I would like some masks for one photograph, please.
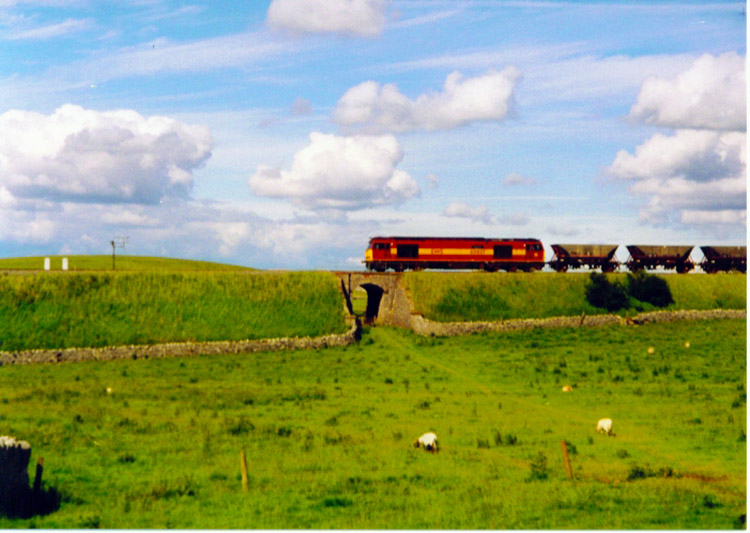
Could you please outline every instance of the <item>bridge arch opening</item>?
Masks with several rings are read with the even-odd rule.
[[[383,288],[378,285],[371,283],[365,283],[360,285],[360,288],[364,289],[367,293],[367,302],[364,317],[364,322],[369,325],[374,323],[378,315],[383,294],[385,292]]]

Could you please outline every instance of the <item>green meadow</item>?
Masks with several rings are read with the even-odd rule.
[[[253,269],[221,263],[160,257],[148,257],[140,256],[116,255],[114,262],[114,269],[120,271],[145,271],[149,272],[160,271],[252,271]],[[97,255],[89,256],[77,255],[59,256],[50,256],[50,271],[62,271],[62,257],[68,257],[68,271],[95,270],[113,270],[113,260],[111,255]],[[5,270],[44,271],[44,256],[38,257],[0,258],[0,271]]]
[[[56,348],[142,344],[187,341],[237,340],[294,336],[315,336],[346,331],[338,280],[332,274],[323,272],[230,272],[212,271],[190,272],[177,270],[160,272],[70,272],[0,275],[0,351],[41,348]]]
[[[32,443],[31,479],[38,457],[44,457],[44,489],[60,494],[58,510],[26,519],[0,518],[0,528],[398,528],[711,529],[744,528],[746,488],[746,322],[739,319],[573,329],[540,329],[449,338],[422,338],[399,329],[370,327],[358,345],[322,350],[11,367],[0,370],[0,434],[10,434]],[[437,432],[442,450],[434,456],[410,445],[416,437],[429,430]],[[615,437],[595,433],[598,418],[613,418]],[[562,461],[560,440],[567,441],[574,479],[568,479]],[[240,455],[244,449],[248,466],[248,491],[242,489]]]
[[[592,306],[585,300],[585,288],[589,280],[589,275],[574,273],[563,274],[542,272],[530,273],[467,273],[409,272],[404,275],[404,283],[414,303],[415,311],[430,319],[440,321],[473,321],[504,320],[514,318],[536,318],[601,314],[607,311]],[[661,275],[668,283],[675,302],[666,309],[746,309],[746,274],[694,275],[668,275]],[[629,313],[656,310],[650,304],[635,302]],[[611,281],[625,282],[627,274],[607,274]]]

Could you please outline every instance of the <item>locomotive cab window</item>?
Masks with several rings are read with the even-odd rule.
[[[387,244],[385,243],[378,242],[373,244],[373,249],[378,250],[384,250],[388,248]]]
[[[495,245],[494,248],[494,252],[493,257],[496,259],[508,259],[512,258],[512,245]]]
[[[540,244],[530,244],[532,245],[528,245],[528,250],[533,251],[538,251],[542,250],[542,245]]]
[[[397,247],[397,256],[400,258],[418,258],[419,254],[419,244],[398,244]]]

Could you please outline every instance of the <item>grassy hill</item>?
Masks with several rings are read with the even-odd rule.
[[[321,272],[261,272],[239,271],[225,272],[209,270],[201,272],[170,271],[142,272],[80,272],[8,275],[0,275],[0,351],[40,348],[57,348],[138,344],[187,341],[236,340],[293,336],[313,336],[346,331],[340,291],[335,275]]]
[[[62,494],[58,511],[26,520],[0,518],[0,528],[362,529],[745,529],[740,517],[746,513],[746,324],[736,320],[507,332],[441,339],[421,338],[401,330],[372,327],[359,345],[321,350],[2,368],[0,375],[0,432],[32,443],[31,479],[37,458],[44,457],[44,486]],[[411,447],[412,440],[430,429],[437,433],[442,450],[436,456]],[[596,421],[603,416],[614,419],[615,438],[595,433]],[[575,479],[566,479],[559,441],[566,439]],[[241,490],[240,450],[246,451],[249,474],[248,492]],[[567,383],[574,391],[560,392]]]
[[[158,257],[152,257],[117,255],[115,259],[115,266],[117,271],[171,271],[249,271],[254,269],[244,267],[212,262]],[[102,270],[112,271],[112,255],[94,255],[90,256],[78,255],[69,256],[45,256],[51,258],[51,270],[58,271],[62,269],[62,257],[68,257],[69,270],[74,271]],[[4,258],[0,259],[0,270],[35,270],[44,271],[44,256],[36,257]]]
[[[415,306],[415,311],[430,319],[440,321],[468,321],[501,320],[516,318],[536,318],[600,314],[607,311],[592,306],[585,300],[585,288],[590,276],[580,274],[536,273],[515,273],[509,274],[418,272],[411,272],[404,275],[404,282]],[[662,275],[670,287],[675,302],[667,309],[746,309],[746,274],[721,274],[716,275]],[[654,310],[652,306],[641,303],[630,312]],[[609,274],[609,279],[624,281],[627,274]]]

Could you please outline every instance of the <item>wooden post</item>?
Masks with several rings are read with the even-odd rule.
[[[560,443],[562,451],[563,458],[564,464],[568,478],[572,480],[573,478],[569,458],[567,447],[565,440],[561,440]]]
[[[242,483],[243,491],[247,492],[249,490],[248,477],[247,463],[246,458],[246,454],[243,448],[240,455],[241,463],[241,467]]]
[[[33,492],[35,496],[39,495],[41,491],[41,487],[43,468],[44,460],[42,456],[38,460],[36,467],[36,471],[33,486]]]

